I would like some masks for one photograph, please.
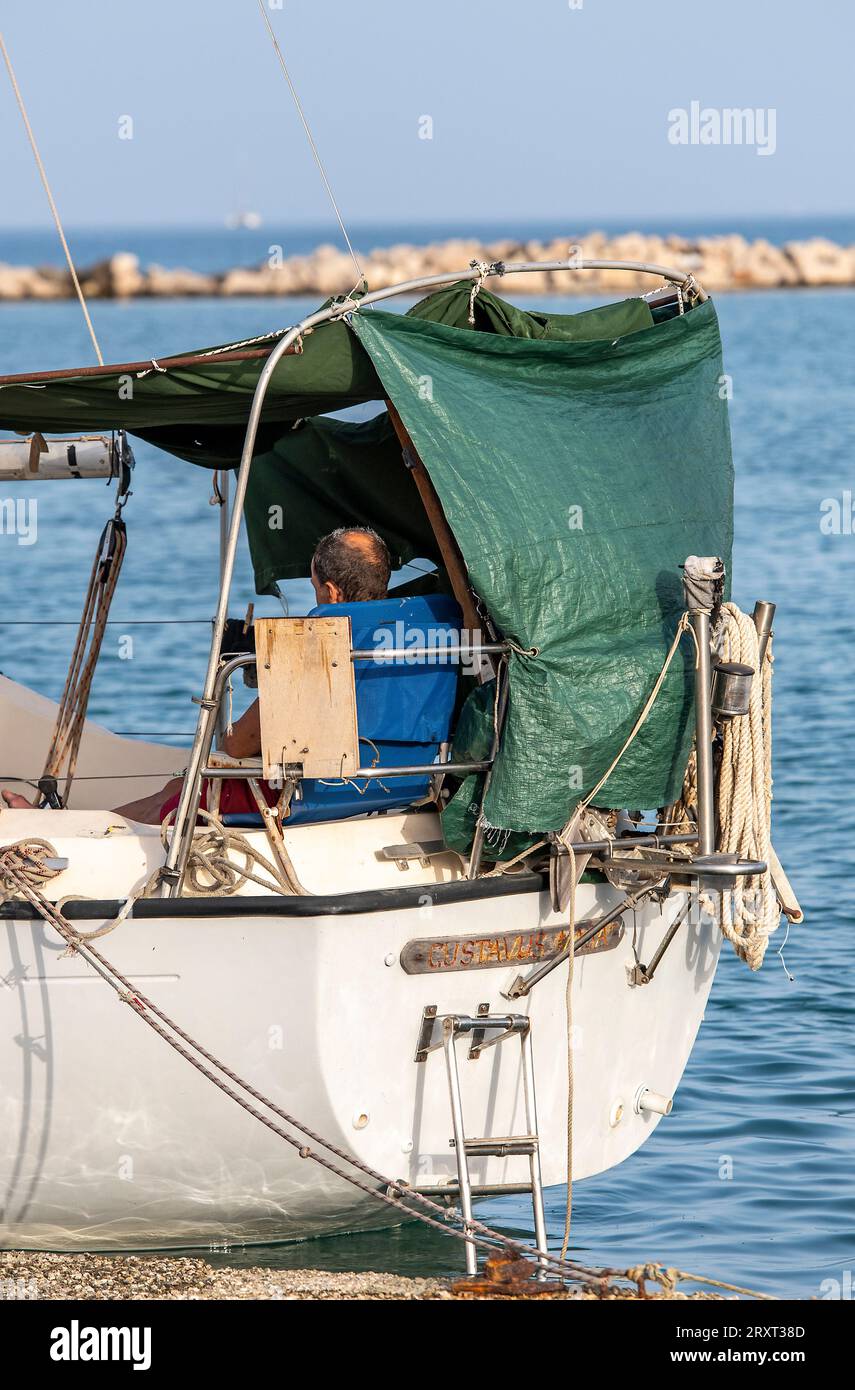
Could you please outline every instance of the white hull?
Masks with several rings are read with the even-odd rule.
[[[376,850],[396,842],[439,838],[434,816],[409,814],[294,828],[286,838],[298,872],[312,893],[351,895],[367,889],[415,887],[411,906],[299,916],[265,914],[190,916],[134,917],[98,943],[105,956],[212,1053],[317,1132],[387,1175],[429,1187],[457,1180],[443,1050],[414,1062],[423,1008],[474,1015],[479,1005],[530,1013],[544,1182],[561,1183],[566,1175],[566,965],[558,967],[513,1007],[500,994],[530,963],[406,975],[398,958],[413,939],[492,939],[504,931],[523,935],[560,922],[541,891],[431,905],[428,888],[460,876],[452,856],[404,871],[376,859]],[[19,1248],[124,1249],[274,1241],[394,1223],[397,1215],[304,1159],[223,1095],[170,1048],[40,921],[0,921],[0,1245]],[[577,958],[573,994],[575,1034],[574,1176],[580,1180],[616,1165],[645,1142],[659,1118],[633,1109],[641,1086],[671,1096],[678,1085],[704,1012],[718,956],[719,933],[710,923],[682,926],[649,986],[631,987],[627,967],[650,959],[682,900],[676,895],[660,910],[644,910],[614,948]],[[162,857],[158,833],[101,811],[0,812],[0,844],[33,834],[47,837],[71,866],[52,883],[50,897],[122,898]],[[468,1134],[511,1134],[525,1131],[518,1045],[511,1040],[469,1062],[463,1040],[458,1051]],[[524,1158],[472,1158],[475,1184],[516,1184],[528,1176]],[[617,902],[621,896],[609,886],[582,885],[577,897],[580,920]]]

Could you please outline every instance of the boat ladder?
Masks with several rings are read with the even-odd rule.
[[[535,1091],[530,1019],[524,1015],[489,1013],[489,1005],[481,1004],[477,1016],[453,1014],[437,1016],[436,1006],[428,1006],[423,1013],[422,1028],[415,1060],[422,1063],[431,1052],[443,1047],[446,1064],[453,1135],[450,1141],[456,1155],[459,1199],[465,1233],[471,1230],[473,1190],[468,1161],[473,1157],[528,1157],[529,1182],[513,1187],[513,1191],[529,1193],[532,1201],[536,1248],[547,1254],[546,1232]],[[517,1037],[521,1047],[521,1070],[524,1094],[526,1133],[505,1136],[467,1137],[465,1132],[456,1041],[462,1035],[471,1035],[468,1060],[477,1060],[485,1050]],[[465,1245],[467,1275],[477,1273],[477,1245],[468,1238]]]

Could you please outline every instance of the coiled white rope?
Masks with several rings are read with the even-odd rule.
[[[230,896],[236,893],[246,881],[268,890],[275,885],[283,895],[306,895],[306,890],[299,881],[283,841],[276,848],[276,864],[249,843],[248,838],[232,827],[226,828],[218,816],[200,806],[196,815],[206,823],[195,828],[181,892],[186,897]],[[161,836],[164,847],[168,847],[169,835],[175,814],[172,810],[161,823]],[[144,895],[154,891],[161,881],[161,868],[151,876]],[[236,863],[231,854],[243,855],[243,864]],[[260,869],[269,879],[259,875],[254,869]]]
[[[718,635],[721,660],[747,664],[756,672],[751,685],[749,714],[723,722],[722,755],[717,785],[717,811],[719,826],[719,851],[769,863],[771,850],[772,758],[771,716],[772,712],[772,640],[770,636],[761,672],[759,668],[759,637],[754,621],[731,602],[722,607],[723,621]],[[761,876],[739,879],[732,892],[720,893],[720,927],[740,958],[756,971],[762,963],[770,935],[780,925],[781,907],[769,867]]]

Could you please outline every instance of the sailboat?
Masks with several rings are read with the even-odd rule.
[[[166,358],[0,379],[0,427],[26,434],[25,477],[55,477],[70,435],[86,438],[87,469],[116,475],[117,510],[102,546],[62,703],[0,677],[0,768],[38,804],[0,811],[2,951],[0,955],[0,1239],[5,1246],[64,1250],[161,1248],[278,1241],[398,1222],[420,1197],[458,1213],[474,1268],[477,1199],[511,1192],[531,1195],[535,1246],[546,1250],[543,1188],[609,1171],[638,1149],[668,1116],[705,1010],[724,936],[755,967],[782,913],[801,915],[768,837],[772,603],[742,615],[729,600],[733,473],[719,331],[713,301],[683,269],[608,262],[656,281],[652,293],[573,315],[524,312],[489,290],[507,275],[603,268],[568,254],[567,261],[484,265],[335,299],[286,331]],[[86,718],[83,671],[126,533],[123,511],[132,459],[130,434],[224,480],[220,589],[207,671],[199,674],[197,735],[184,751],[117,735]],[[319,533],[365,525],[382,533],[399,567],[420,556],[434,571],[382,601],[321,607],[307,616],[229,620],[230,584],[244,518],[259,593],[307,572]],[[230,684],[248,672],[259,689],[262,754],[237,760],[217,751]],[[161,827],[109,809],[159,787],[167,770],[183,778],[175,812]],[[223,786],[238,778],[254,799],[242,815],[217,814]],[[361,425],[333,417],[341,408],[373,401],[379,413]],[[299,1121],[298,1142],[282,1143],[283,1114]],[[397,295],[412,305],[404,314],[383,309]]]

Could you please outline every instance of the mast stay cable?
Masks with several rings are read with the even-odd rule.
[[[347,247],[357,273],[357,286],[365,277],[347,231],[337,202],[327,175],[301,102],[290,74],[263,1],[257,0],[258,7],[266,27],[282,71],[289,88],[313,155]]]
[[[104,366],[104,360],[74,263],[35,137],[33,132],[11,60],[2,33],[0,33],[0,46],[17,103],[33,153],[63,249],[71,277],[92,342],[99,366]]]

